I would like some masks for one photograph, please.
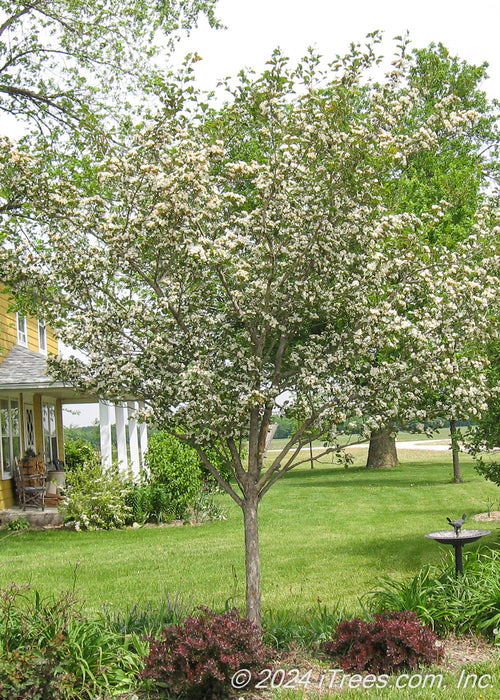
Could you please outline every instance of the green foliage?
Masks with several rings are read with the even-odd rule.
[[[100,434],[98,425],[91,425],[89,426],[76,427],[68,426],[70,427],[64,426],[64,442],[70,442],[81,441],[94,447],[94,449],[98,450],[100,445]],[[116,427],[113,423],[112,427],[112,435],[113,439],[116,439]]]
[[[216,23],[213,7],[215,0],[177,0],[149,4],[146,9],[142,0],[109,0],[104,3],[96,3],[92,0],[51,0],[49,4],[27,3],[22,0],[0,0],[0,14],[2,18],[2,41],[0,45],[0,110],[31,123],[39,129],[52,126],[51,137],[63,125],[86,127],[89,131],[95,122],[91,121],[92,112],[98,109],[102,116],[119,105],[124,112],[131,109],[125,88],[138,94],[147,94],[165,87],[165,78],[151,58],[159,51],[154,43],[155,32],[162,32],[164,43],[196,24],[199,15],[204,13],[213,27]]]
[[[480,474],[486,479],[493,482],[498,486],[500,486],[500,462],[496,460],[493,460],[479,454],[476,458],[475,469]]]
[[[134,484],[125,496],[125,502],[131,511],[130,520],[133,522],[161,522],[170,520],[175,517],[171,498],[167,486],[162,483],[154,482],[146,483]]]
[[[93,454],[81,466],[77,466],[67,473],[66,488],[62,505],[66,515],[66,521],[74,521],[76,529],[90,530],[119,528],[125,525],[131,514],[130,508],[125,501],[126,495],[129,488],[129,482],[126,476],[118,470],[117,466],[105,467],[100,464],[98,454]]]
[[[492,550],[482,550],[464,555],[464,574],[457,578],[451,562],[440,567],[426,566],[414,577],[401,581],[385,578],[380,589],[372,593],[368,598],[370,607],[376,611],[412,609],[423,622],[430,624],[437,631],[443,633],[453,632],[457,634],[476,632],[500,640],[500,552]]]
[[[132,634],[138,635],[159,636],[164,626],[179,624],[196,606],[178,595],[171,597],[167,592],[161,601],[155,607],[150,602],[140,605],[136,603],[124,611],[120,609],[114,609],[110,606],[106,605],[101,613],[100,618],[106,628],[125,638]]]
[[[197,454],[193,449],[167,433],[159,432],[150,438],[146,459],[146,463],[149,469],[152,484],[161,484],[164,489],[161,493],[167,495],[168,503],[161,501],[161,506],[174,518],[182,519],[186,514],[189,507],[194,501],[202,486],[202,475]],[[159,499],[159,491],[155,491],[156,495]]]
[[[274,436],[275,439],[287,438],[295,432],[297,428],[297,421],[291,418],[285,417],[277,417],[275,421],[278,423],[278,427]]]
[[[441,241],[451,248],[470,233],[477,207],[484,197],[488,178],[498,171],[498,107],[489,101],[480,86],[486,77],[486,64],[475,66],[454,56],[441,44],[431,44],[428,48],[414,49],[409,75],[409,88],[417,89],[420,97],[413,114],[414,119],[429,117],[439,102],[453,96],[454,103],[464,109],[476,111],[479,116],[464,135],[459,136],[441,131],[437,134],[439,148],[434,151],[421,151],[411,155],[389,190],[393,205],[409,208],[420,215],[431,204],[446,203],[441,219],[431,230],[428,237],[431,244]]]
[[[105,692],[124,691],[134,686],[142,665],[142,656],[145,652],[144,644],[132,635],[126,638],[110,630],[100,621],[91,621],[82,616],[81,607],[69,592],[43,598],[35,589],[13,585],[0,591],[0,699],[5,700],[60,700],[74,698],[94,700]]]
[[[227,516],[227,512],[225,508],[221,507],[214,499],[213,495],[207,488],[203,488],[193,502],[192,511],[194,516],[198,521],[213,520],[225,520]]]
[[[26,530],[30,528],[30,524],[26,516],[21,516],[10,521],[6,524],[4,529],[11,531],[19,531]]]
[[[270,610],[264,613],[262,622],[263,630],[263,640],[266,645],[278,650],[285,650],[292,647],[309,648],[316,646],[329,639],[332,631],[341,621],[346,619],[346,613],[337,605],[330,609],[318,602],[317,606],[303,611]]]
[[[95,451],[93,446],[81,438],[70,440],[65,441],[64,447],[65,453],[65,461],[66,469],[71,471],[77,468],[82,468],[85,463],[95,457]]]

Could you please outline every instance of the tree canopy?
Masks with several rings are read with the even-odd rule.
[[[262,76],[243,75],[224,109],[209,108],[204,97],[192,92],[137,132],[131,147],[111,149],[97,165],[92,187],[47,175],[34,156],[9,148],[10,163],[14,163],[12,190],[28,191],[22,215],[8,222],[9,239],[2,252],[2,265],[14,291],[44,314],[67,343],[88,353],[86,361],[58,359],[53,366],[59,378],[113,400],[133,395],[147,404],[143,417],[191,444],[211,473],[244,511],[247,571],[247,614],[260,620],[260,573],[257,518],[258,503],[273,484],[300,462],[300,448],[315,438],[335,439],[336,426],[367,415],[366,432],[385,426],[388,417],[423,422],[429,409],[423,398],[432,389],[433,404],[444,414],[460,409],[460,416],[478,416],[487,398],[484,343],[498,299],[498,231],[495,215],[486,205],[474,213],[470,234],[449,250],[438,239],[427,245],[446,213],[446,204],[428,199],[419,213],[401,204],[398,211],[387,205],[387,190],[406,175],[409,160],[437,149],[444,138],[458,139],[478,122],[479,113],[444,93],[425,111],[416,109],[420,93],[409,85],[412,59],[398,53],[383,85],[365,79],[377,59],[371,43],[366,50],[356,47],[324,69],[311,53],[295,68],[276,51]],[[281,452],[265,461],[265,440],[274,412],[296,419],[296,429]],[[233,477],[227,480],[209,459],[215,447]]]
[[[0,0],[0,110],[43,130],[52,130],[57,124],[74,125],[90,119],[97,104],[111,106],[118,93],[122,95],[121,104],[125,103],[124,94],[133,102],[133,91],[151,89],[156,81],[161,81],[161,74],[151,61],[158,49],[157,42],[160,36],[173,39],[180,29],[186,30],[195,25],[200,13],[204,13],[212,24],[216,24],[213,8],[216,0],[156,0],[152,3],[140,0]],[[111,93],[113,97],[105,99]]]

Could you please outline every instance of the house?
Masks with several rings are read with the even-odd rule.
[[[137,405],[133,402],[122,403],[112,407],[93,394],[83,395],[71,387],[53,379],[47,372],[47,355],[58,355],[58,341],[51,329],[39,319],[28,317],[10,310],[9,296],[0,288],[0,460],[1,468],[0,491],[0,510],[14,505],[13,466],[16,458],[23,457],[29,449],[38,454],[43,454],[44,461],[48,465],[64,458],[63,423],[63,404],[86,403],[100,403],[101,456],[104,463],[110,464],[114,453],[111,438],[111,422],[114,410],[117,427],[117,456],[119,464],[130,465],[135,473],[139,472],[147,446],[146,426],[136,424],[133,413]]]

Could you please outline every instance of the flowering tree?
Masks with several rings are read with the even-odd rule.
[[[194,446],[210,473],[243,510],[246,557],[247,614],[259,623],[261,612],[258,506],[265,493],[301,460],[300,449],[314,438],[334,439],[337,425],[367,415],[366,434],[386,424],[388,416],[420,421],[426,418],[425,396],[428,391],[443,410],[460,404],[462,414],[477,415],[487,392],[480,344],[497,291],[495,248],[498,244],[487,211],[478,214],[472,235],[445,254],[439,243],[431,248],[425,242],[442,215],[433,205],[420,212],[390,212],[385,202],[387,183],[399,178],[410,156],[436,148],[436,134],[458,135],[477,121],[475,110],[458,110],[447,95],[417,124],[410,117],[417,94],[406,86],[408,63],[398,55],[383,86],[363,82],[364,75],[377,61],[372,43],[364,53],[357,47],[323,71],[313,54],[294,69],[276,52],[263,76],[242,75],[227,106],[216,112],[196,95],[150,122],[127,149],[115,150],[96,166],[96,178],[79,186],[51,179],[37,169],[36,157],[11,150],[17,186],[31,192],[22,226],[19,216],[8,224],[9,242],[3,247],[2,268],[19,298],[38,307],[67,343],[87,352],[88,361],[58,359],[54,366],[60,378],[113,400],[133,395],[147,404],[143,417]],[[278,455],[265,461],[265,440],[275,412],[297,419],[297,428]],[[231,472],[229,480],[218,471],[208,456],[214,447]]]

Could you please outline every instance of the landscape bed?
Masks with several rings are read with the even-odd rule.
[[[305,463],[285,477],[263,500],[260,511],[264,623],[270,643],[275,632],[294,646],[293,637],[306,620],[325,626],[340,616],[366,614],[367,594],[377,588],[383,577],[402,581],[417,574],[425,565],[451,563],[451,554],[425,537],[426,532],[447,527],[446,518],[500,509],[499,489],[476,474],[468,456],[462,456],[463,484],[453,484],[450,452],[400,450],[401,464],[392,470],[366,470],[363,465],[367,450],[357,449],[353,466],[346,469],[333,463],[329,456],[311,466]],[[234,606],[244,611],[244,570],[242,525],[239,511],[225,495],[217,496],[227,511],[227,520],[190,525],[131,528],[113,531],[79,532],[63,529],[1,533],[4,562],[0,576],[0,587],[29,584],[43,596],[58,595],[62,589],[72,590],[83,606],[84,614],[92,619],[106,610],[107,620],[131,620],[135,611],[173,608],[174,617],[202,605],[221,611]],[[409,687],[350,687],[346,680],[341,692],[345,698],[448,698],[452,686],[454,698],[497,698],[500,684],[495,662],[499,655],[494,646],[466,636],[450,643],[442,663],[428,671],[438,675],[433,687],[426,687],[414,676]],[[279,679],[265,689],[265,696],[281,700],[318,699],[325,696],[317,685],[329,669],[329,661],[303,646],[294,652],[284,651],[281,664],[286,674],[298,665],[301,679],[312,668],[311,681],[285,689]],[[500,523],[490,522],[486,526],[492,531],[481,546],[499,548]],[[479,547],[474,544],[466,549],[473,553]],[[471,677],[465,685],[464,668]]]

